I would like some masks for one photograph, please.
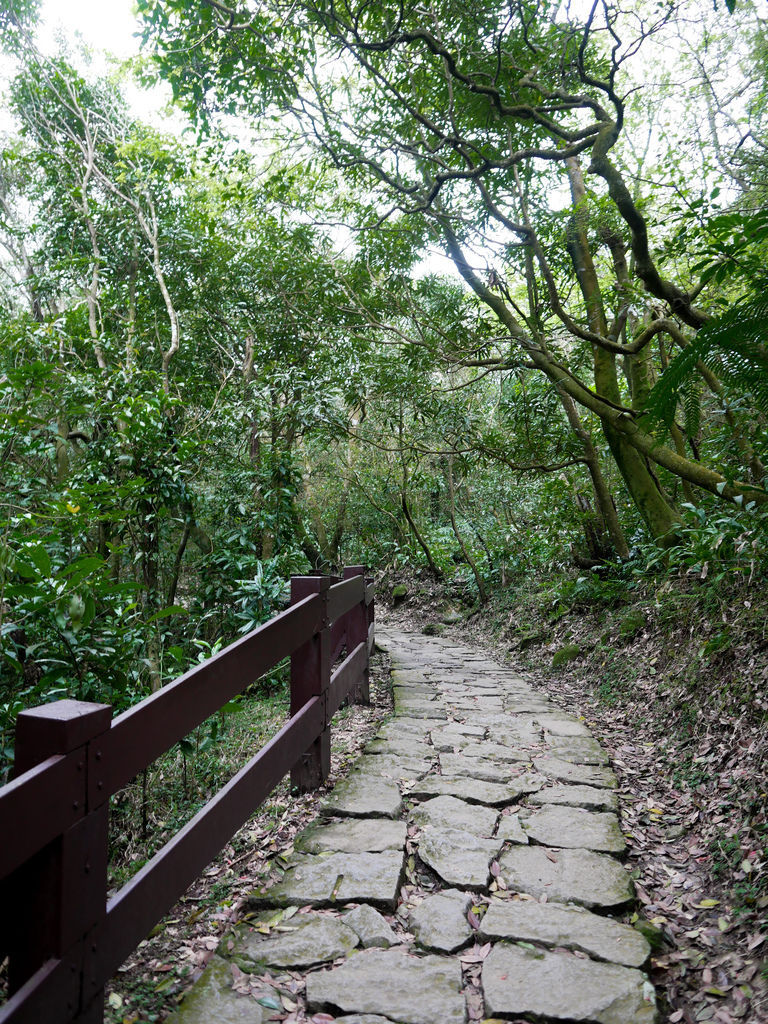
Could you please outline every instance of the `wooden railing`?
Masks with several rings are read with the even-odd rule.
[[[373,644],[373,587],[365,582],[363,566],[346,568],[342,581],[332,577],[294,577],[291,582],[291,607],[113,720],[110,706],[66,700],[22,712],[17,719],[15,780],[0,789],[0,960],[9,957],[9,999],[0,1009],[0,1024],[100,1024],[103,1020],[103,987],[110,977],[289,771],[293,786],[304,792],[325,781],[330,769],[330,721],[345,699],[368,701],[368,663]],[[245,688],[290,655],[290,717],[284,727],[115,895],[107,900],[108,798]],[[332,671],[332,666],[345,648],[347,657]]]

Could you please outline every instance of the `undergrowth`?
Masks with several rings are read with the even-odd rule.
[[[288,710],[287,667],[283,664],[238,698],[231,701],[110,799],[110,888],[119,888],[176,833],[264,744],[284,723]]]

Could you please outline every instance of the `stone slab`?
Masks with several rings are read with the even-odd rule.
[[[372,907],[366,904],[362,904],[344,914],[341,921],[356,933],[363,947],[382,947],[386,948],[398,944],[400,940],[384,917]]]
[[[405,733],[415,736],[425,737],[429,730],[429,724],[422,721],[407,720],[399,716],[396,720],[389,720],[379,727],[376,734],[377,738],[400,739]]]
[[[296,851],[303,853],[343,852],[348,853],[379,852],[386,850],[403,850],[406,838],[406,827],[405,822],[373,817],[375,818],[347,819],[337,822],[318,822],[311,825],[296,837],[294,844]]]
[[[580,764],[606,765],[608,761],[608,756],[598,742],[591,738],[583,737],[558,737],[546,733],[546,741],[554,756],[560,759]]]
[[[354,773],[336,785],[330,795],[324,799],[321,805],[321,812],[326,815],[366,817],[371,816],[397,818],[403,809],[399,786],[391,780],[368,775]]]
[[[533,804],[555,804],[580,807],[587,809],[615,811],[619,808],[617,794],[611,790],[579,785],[555,785],[541,790],[532,795],[529,802]]]
[[[377,738],[370,741],[365,748],[365,753],[372,755],[423,759],[434,755],[434,749],[426,742],[426,734],[422,736],[408,732],[397,738]]]
[[[231,964],[215,955],[197,982],[185,996],[179,1008],[167,1018],[168,1024],[210,1024],[213,1020],[219,1024],[262,1024],[275,1011],[265,1009],[252,998],[233,991]]]
[[[653,988],[641,972],[613,964],[597,963],[566,953],[531,951],[506,943],[498,943],[483,964],[482,978],[487,1013],[491,1016],[524,1016],[547,1021],[582,1022],[593,1024],[654,1024],[657,1018]]]
[[[478,710],[489,712],[501,713],[503,709],[502,701],[498,698],[494,697],[469,697],[461,699],[452,699],[446,696],[446,701],[450,709],[455,709],[459,711],[466,711],[471,714]]]
[[[439,729],[433,730],[432,736],[434,741],[435,733],[439,734],[443,732],[457,732],[467,737],[471,737],[476,740],[480,739],[485,735],[486,729],[482,726],[450,720],[448,724]]]
[[[602,788],[615,788],[617,784],[616,775],[609,769],[598,766],[578,764],[557,758],[544,757],[535,759],[534,768],[552,780],[581,785],[586,785]]]
[[[449,885],[477,890],[485,887],[489,879],[489,865],[501,849],[502,839],[482,839],[470,832],[428,827],[424,829],[420,837],[418,847],[420,858],[440,876]]]
[[[410,929],[414,932],[419,946],[432,952],[445,953],[452,953],[464,946],[474,936],[474,931],[468,922],[467,913],[472,904],[472,897],[466,893],[455,889],[449,889],[429,896],[409,914]]]
[[[478,935],[480,941],[514,940],[540,943],[544,945],[582,951],[592,957],[630,967],[640,968],[650,956],[650,947],[646,939],[633,927],[586,910],[549,903],[543,904],[527,900],[513,901],[493,901],[482,919]]]
[[[589,737],[590,733],[587,726],[572,716],[552,714],[541,714],[538,719],[539,725],[548,733],[554,736],[569,737]]]
[[[502,854],[499,860],[502,874],[510,890],[526,893],[538,898],[544,897],[555,902],[573,902],[588,907],[617,908],[633,900],[633,890],[629,875],[619,863],[607,855],[586,850],[561,849],[554,851],[534,846],[515,846]]]
[[[333,906],[353,902],[366,902],[392,909],[396,904],[403,868],[404,853],[400,850],[387,850],[382,852],[353,854],[339,853],[312,855],[295,854],[281,881],[271,888],[260,890],[252,894],[249,901],[254,906],[260,907],[272,905],[278,907],[293,905]]]
[[[523,823],[530,839],[543,845],[560,848],[578,848],[610,853],[625,853],[627,844],[620,830],[618,817],[614,813],[597,812],[571,807],[550,805],[535,812]]]
[[[499,824],[496,833],[496,838],[506,841],[521,844],[527,844],[529,840],[518,814],[510,814],[508,815],[502,815],[499,820]]]
[[[490,741],[507,747],[522,747],[526,745],[543,743],[543,731],[533,723],[533,719],[526,719],[519,724],[513,724],[514,720],[507,717],[496,716],[495,721],[488,726]]]
[[[312,973],[307,978],[307,1008],[313,1012],[327,1009],[355,1014],[378,1014],[401,1024],[465,1024],[465,1005],[462,990],[461,966],[458,960],[430,955],[422,957],[409,956],[403,950],[383,950],[362,951],[338,967],[329,971]]]
[[[402,708],[407,708],[413,705],[419,708],[425,705],[434,704],[441,706],[440,695],[433,685],[426,682],[420,685],[400,686],[394,688],[394,704],[396,712]]]
[[[396,705],[396,713],[402,713],[411,718],[444,720],[447,719],[447,711],[440,701],[424,701],[413,699],[399,701]]]
[[[461,752],[466,757],[484,758],[497,761],[501,763],[514,762],[531,762],[534,755],[532,751],[536,747],[525,749],[518,746],[509,746],[488,741],[489,742],[467,744]]]
[[[384,777],[394,781],[419,779],[431,770],[434,761],[429,759],[386,753],[373,753],[362,757],[355,763],[354,774]]]
[[[394,1022],[389,1018],[374,1014],[353,1014],[334,1018],[334,1024],[400,1024],[400,1022]]]
[[[426,736],[434,723],[425,720],[421,718],[409,717],[403,714],[399,714],[396,718],[391,720],[384,726],[380,729],[380,733],[384,732],[394,736],[406,733]]]
[[[475,779],[503,784],[507,783],[510,778],[510,771],[508,767],[481,757],[466,757],[462,754],[446,753],[441,753],[439,757],[440,767],[443,774],[448,777],[465,776]]]
[[[232,952],[233,958],[244,969],[248,962],[256,967],[293,968],[306,968],[329,962],[347,954],[359,944],[358,933],[334,916],[315,914],[297,914],[279,930],[266,935],[253,930],[237,944]]]
[[[414,798],[425,798],[442,795],[450,795],[469,802],[485,804],[491,806],[504,806],[515,802],[522,795],[535,792],[545,784],[544,777],[531,775],[514,779],[505,785],[489,782],[481,782],[468,777],[451,777],[431,775],[413,785],[410,795]]]
[[[498,815],[496,811],[484,806],[473,805],[452,796],[439,796],[413,807],[408,819],[420,827],[430,826],[458,830],[469,831],[482,838],[489,838],[493,835]]]

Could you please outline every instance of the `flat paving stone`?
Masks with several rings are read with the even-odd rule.
[[[249,963],[254,969],[263,967],[286,968],[305,968],[332,961],[351,952],[360,942],[357,932],[334,916],[311,914],[297,915],[281,926],[282,930],[265,935],[253,930],[236,944],[231,956],[243,970]]]
[[[573,717],[565,715],[561,716],[553,714],[542,714],[538,720],[541,727],[547,732],[555,736],[568,737],[589,737],[590,733],[587,726]]]
[[[394,780],[413,780],[421,778],[430,771],[434,763],[432,759],[421,758],[381,753],[374,753],[361,757],[357,762],[354,769],[354,775],[378,776]]]
[[[392,683],[393,687],[397,692],[398,696],[414,695],[417,694],[422,696],[426,699],[432,699],[435,694],[435,689],[432,683],[426,680],[423,675],[417,679],[404,679],[400,678],[402,673],[394,672],[392,676]]]
[[[167,1018],[168,1024],[211,1024],[212,1020],[219,1024],[263,1024],[275,1011],[264,1008],[248,995],[241,995],[232,989],[232,965],[218,956],[214,956],[195,985],[185,996],[179,1008]]]
[[[353,1014],[334,1018],[334,1024],[400,1024],[400,1022],[394,1022],[389,1018],[374,1014]]]
[[[609,789],[599,789],[594,787],[577,785],[555,785],[541,790],[532,795],[529,802],[533,804],[555,804],[580,807],[587,809],[616,811],[618,807],[618,799],[616,793]]]
[[[509,748],[524,748],[543,744],[543,731],[537,727],[530,726],[511,727],[505,717],[505,726],[499,726],[499,716],[496,716],[496,721],[488,723],[488,737],[490,741]]]
[[[400,940],[390,925],[382,915],[372,907],[366,904],[362,904],[344,914],[341,919],[344,924],[355,932],[364,948],[381,947],[386,948],[398,944]]]
[[[453,752],[457,750],[462,750],[468,745],[475,741],[475,737],[468,736],[457,732],[448,732],[447,730],[443,732],[433,732],[431,737],[433,748],[436,752]]]
[[[339,853],[312,855],[296,854],[280,882],[273,887],[253,893],[248,901],[256,907],[297,905],[332,906],[354,902],[366,902],[393,909],[396,905],[403,869],[404,853],[400,850],[387,850],[382,852],[353,854]]]
[[[429,896],[409,914],[410,927],[416,937],[418,945],[425,949],[440,953],[452,953],[464,946],[473,937],[474,931],[468,922],[467,913],[472,904],[472,897],[465,892],[454,889],[449,889]]]
[[[552,780],[603,788],[615,788],[617,784],[616,775],[609,769],[597,766],[578,764],[557,758],[542,757],[534,759],[534,768]]]
[[[403,712],[412,718],[431,719],[436,719],[443,720],[447,719],[447,711],[442,704],[436,701],[426,701],[409,700],[396,703],[396,712]]]
[[[389,720],[379,727],[376,734],[376,738],[384,738],[398,740],[406,733],[421,737],[427,737],[430,728],[430,724],[421,720],[405,719],[399,715],[398,718]]]
[[[491,806],[502,806],[513,803],[523,795],[535,792],[545,784],[544,776],[533,776],[516,778],[503,785],[498,783],[484,782],[461,776],[453,777],[431,775],[416,783],[411,790],[411,797],[420,798],[444,795],[454,796],[465,801],[484,804]]]
[[[411,733],[426,736],[434,724],[421,718],[411,717],[404,715],[400,715],[392,719],[381,728],[380,732],[385,732],[391,727],[392,733],[395,737],[407,733]]]
[[[439,757],[440,768],[444,775],[449,777],[464,776],[484,781],[506,784],[510,779],[510,771],[509,767],[481,757],[466,757],[462,754],[446,753],[441,753]]]
[[[528,835],[524,828],[518,814],[510,814],[508,815],[502,815],[499,820],[499,824],[496,833],[497,838],[506,841],[525,845],[529,842]]]
[[[392,670],[391,675],[393,685],[398,686],[403,684],[408,685],[414,683],[419,683],[424,682],[426,678],[422,670],[416,669],[411,669],[397,668]]]
[[[479,890],[488,884],[490,862],[496,857],[502,845],[502,839],[480,839],[472,832],[427,827],[421,834],[418,845],[419,857],[449,885]]]
[[[653,988],[641,972],[615,964],[598,963],[566,953],[532,951],[505,943],[498,943],[483,963],[482,978],[487,1013],[491,1016],[529,1016],[538,1020],[596,1024],[655,1024],[657,1015]]]
[[[459,733],[476,739],[480,739],[484,736],[486,731],[485,727],[476,725],[469,723],[462,723],[451,720],[446,725],[432,732],[433,738],[435,734],[449,731]]]
[[[618,817],[614,813],[588,811],[582,808],[550,805],[535,812],[523,823],[530,839],[542,845],[560,848],[577,848],[610,853],[625,853],[626,842],[620,830]]]
[[[311,825],[295,838],[294,847],[298,852],[313,854],[328,852],[361,853],[368,852],[380,852],[386,850],[403,850],[406,838],[406,822],[382,818],[371,817],[359,819],[346,819],[342,821],[328,823],[321,821]]]
[[[420,708],[424,704],[441,706],[442,702],[439,694],[432,684],[426,682],[417,686],[399,686],[394,688],[394,705],[397,712],[400,708],[404,708],[412,704]]]
[[[481,921],[477,936],[481,942],[503,940],[536,942],[548,946],[578,950],[598,959],[631,967],[640,968],[650,956],[650,946],[642,934],[632,927],[586,910],[549,903],[543,904],[526,900],[498,900],[492,902]]]
[[[534,755],[530,749],[522,749],[518,746],[509,746],[495,743],[489,742],[467,744],[462,750],[462,756],[493,760],[502,763],[531,763]]]
[[[424,737],[408,733],[397,739],[373,739],[365,747],[366,754],[374,754],[378,756],[384,756],[410,758],[423,758],[434,755],[434,750],[427,742],[425,733]]]
[[[367,817],[372,816],[395,818],[399,816],[403,808],[400,791],[397,783],[392,780],[354,773],[346,779],[338,783],[330,795],[324,799],[321,805],[321,812],[326,815]]]
[[[470,804],[453,796],[439,796],[413,807],[408,819],[420,827],[430,826],[471,832],[483,838],[490,838],[494,833],[498,812],[487,807]]]
[[[378,1014],[401,1024],[465,1024],[465,1011],[461,966],[458,960],[432,955],[413,957],[399,949],[362,951],[338,967],[329,971],[312,973],[307,978],[307,1004],[310,1011],[339,1010],[345,1013]]]
[[[591,738],[585,737],[559,737],[546,733],[546,742],[555,757],[579,764],[587,764],[604,765],[608,763],[608,756],[598,742]]]
[[[473,697],[460,700],[452,699],[446,697],[446,703],[449,708],[472,713],[478,710],[489,712],[501,713],[503,708],[501,700],[497,698],[491,698]]]
[[[617,908],[633,900],[633,889],[629,875],[619,863],[608,855],[580,849],[562,849],[554,851],[530,845],[514,847],[504,852],[499,859],[502,874],[510,890],[529,894],[537,898],[543,897],[556,902],[574,902],[588,907]]]

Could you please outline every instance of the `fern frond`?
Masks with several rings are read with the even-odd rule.
[[[672,360],[649,394],[644,407],[652,419],[669,426],[673,420],[678,402],[682,400],[687,416],[690,397],[686,398],[685,390],[687,383],[694,379],[698,363],[702,362],[725,384],[742,393],[748,393],[757,408],[768,414],[768,297],[761,298],[735,306],[700,329],[693,341]]]
[[[698,435],[701,419],[701,389],[700,380],[692,376],[683,381],[680,390],[681,402],[685,416],[685,430],[688,437],[694,438]]]

